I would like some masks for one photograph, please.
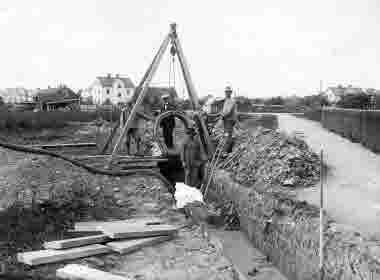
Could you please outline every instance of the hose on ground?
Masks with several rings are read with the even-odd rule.
[[[0,141],[0,147],[20,152],[43,155],[49,156],[67,161],[74,165],[84,169],[93,174],[97,174],[111,176],[116,176],[120,177],[125,176],[130,176],[140,174],[152,176],[157,178],[161,180],[166,186],[170,192],[173,191],[173,185],[159,172],[147,169],[135,169],[119,171],[115,171],[102,169],[90,166],[62,154],[42,149],[36,148],[27,147],[22,145],[11,144],[6,142]]]

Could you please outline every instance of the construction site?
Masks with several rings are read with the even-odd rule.
[[[62,127],[15,133],[0,130],[0,279],[81,279],[86,280],[147,279],[221,279],[300,280],[329,279],[339,280],[380,279],[380,230],[365,226],[376,223],[377,219],[364,221],[350,201],[348,194],[342,193],[340,202],[338,193],[327,202],[323,192],[332,181],[330,174],[336,173],[335,182],[347,174],[337,174],[329,147],[320,148],[318,140],[311,133],[323,128],[296,116],[271,113],[238,113],[237,123],[231,131],[230,143],[220,113],[204,112],[199,103],[199,95],[189,69],[176,24],[171,24],[168,32],[135,90],[131,107],[121,111],[117,121],[107,121],[100,118],[95,121],[72,122]],[[148,89],[165,55],[169,55],[178,62],[192,110],[168,110],[154,114]],[[184,166],[182,150],[192,131],[204,157],[197,173],[199,181],[196,186],[191,186],[192,177]],[[131,155],[131,147],[125,144],[142,114],[153,116],[145,119],[140,152]],[[169,119],[175,119],[173,146],[167,146],[163,124]],[[230,150],[226,151],[226,144],[230,144]],[[332,135],[330,143],[338,136]]]

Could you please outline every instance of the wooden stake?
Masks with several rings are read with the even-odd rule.
[[[323,196],[323,182],[324,178],[323,161],[323,149],[321,149],[320,156],[321,160],[320,161],[320,208],[320,242],[319,251],[320,257],[319,264],[320,276],[320,280],[324,280],[324,269],[323,265],[324,257],[324,249],[323,236],[324,232],[323,219],[324,201]]]

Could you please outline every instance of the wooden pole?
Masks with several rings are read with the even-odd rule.
[[[320,257],[319,262],[320,280],[324,280],[324,269],[323,265],[324,259],[324,243],[323,236],[324,232],[323,219],[324,204],[324,200],[323,193],[324,195],[323,186],[324,175],[323,164],[323,149],[321,149],[320,156],[321,160],[320,161],[320,240],[319,253]]]
[[[158,67],[162,57],[170,41],[170,37],[171,36],[167,35],[162,44],[157,54],[152,63],[152,66],[142,86],[141,93],[140,91],[137,99],[129,115],[117,141],[115,145],[109,160],[110,163],[112,161],[113,157],[116,153],[121,141],[125,134],[128,130],[131,124],[131,123],[135,117],[138,108],[142,102],[148,89],[149,84],[151,81]]]

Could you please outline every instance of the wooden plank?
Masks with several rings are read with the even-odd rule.
[[[97,145],[96,143],[92,142],[90,143],[61,143],[53,144],[35,145],[31,145],[28,147],[39,148],[57,148],[74,147],[96,147]]]
[[[101,243],[105,242],[109,240],[108,236],[104,235],[105,234],[101,234],[99,235],[95,235],[77,238],[75,238],[60,240],[48,242],[45,242],[43,245],[45,249],[64,249],[83,246],[86,245]]]
[[[150,156],[139,157],[127,156],[120,155],[116,155],[115,154],[114,159],[119,159],[124,160],[127,162],[141,162],[150,161],[161,162],[168,161],[168,158],[164,157]],[[104,155],[91,155],[75,156],[72,158],[80,160],[91,159],[104,159],[109,158],[110,155],[108,154]]]
[[[139,223],[141,224],[111,224],[99,226],[98,229],[103,231],[103,233],[114,239],[131,238],[150,237],[164,235],[169,235],[174,234],[178,232],[178,228],[174,226],[165,224],[153,225],[146,225]]]
[[[102,254],[111,252],[110,248],[106,246],[98,244],[93,244],[95,245],[90,245],[82,247],[62,250],[55,250],[51,249],[35,251],[20,253],[17,254],[17,259],[19,262],[27,264],[32,266],[42,264],[57,262],[67,260],[75,259],[89,256]]]
[[[56,271],[56,275],[57,277],[62,279],[89,280],[128,280],[129,278],[113,274],[99,270],[76,264],[69,264],[62,268],[61,268]]]
[[[144,225],[155,224],[161,224],[162,220],[158,218],[143,217],[141,218],[129,219],[125,220],[109,221],[97,221],[83,222],[79,222],[74,224],[74,230],[77,231],[84,231],[103,232],[98,227],[103,225],[118,224],[129,224],[127,225],[139,223]]]
[[[145,238],[142,238],[129,240],[117,241],[110,242],[105,245],[109,247],[113,250],[120,253],[120,254],[124,254],[141,249],[142,247],[151,246],[171,239],[175,236],[173,235],[165,235],[161,236]]]

